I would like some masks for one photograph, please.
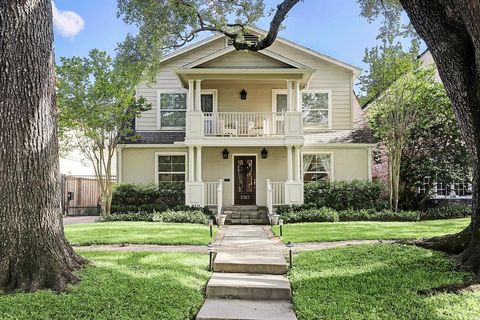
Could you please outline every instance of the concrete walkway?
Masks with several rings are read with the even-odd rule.
[[[63,219],[63,223],[64,225],[79,224],[94,223],[98,216],[65,216]]]
[[[214,262],[214,272],[207,286],[206,293],[207,299],[197,316],[197,320],[242,319],[263,319],[296,320],[290,300],[291,296],[290,284],[285,275],[289,269],[284,254],[287,249],[281,241],[273,237],[268,226],[225,226],[222,233],[216,239],[217,252]]]

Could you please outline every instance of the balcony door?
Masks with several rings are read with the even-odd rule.
[[[256,156],[234,156],[234,201],[236,205],[256,205]]]

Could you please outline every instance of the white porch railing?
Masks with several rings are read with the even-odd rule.
[[[205,205],[208,206],[216,206],[217,208],[217,214],[222,214],[223,202],[223,180],[221,179],[217,182],[204,182],[205,198]]]
[[[217,191],[217,215],[223,214],[222,210],[223,208],[223,181],[224,180],[220,179],[218,184]]]
[[[206,136],[266,136],[285,135],[285,113],[281,112],[272,112],[268,113],[258,112],[219,112],[215,113],[204,113],[204,132]]]
[[[283,182],[271,182],[270,179],[267,179],[267,205],[268,213],[269,215],[273,215],[273,206],[276,205],[281,205],[285,204],[285,183]]]
[[[218,204],[218,196],[217,191],[220,184],[219,182],[206,182],[204,183],[205,189],[205,205],[208,206],[213,206]]]

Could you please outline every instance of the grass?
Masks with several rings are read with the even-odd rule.
[[[422,296],[416,293],[421,289],[428,289],[443,285],[458,283],[470,278],[469,274],[458,271],[451,260],[443,254],[415,247],[395,245],[365,245],[321,251],[313,251],[296,254],[294,258],[294,267],[289,275],[294,292],[293,302],[299,320],[316,319],[379,319],[384,320],[393,319],[480,319],[480,291],[457,294],[438,294],[430,296]]]
[[[211,240],[209,233],[209,227],[205,225],[193,224],[170,224],[146,222],[108,222],[101,223],[70,225],[65,226],[65,232],[67,237],[71,244],[76,245],[109,244],[121,244],[125,243],[132,244],[150,244],[173,245],[207,245]],[[217,231],[216,228],[214,228],[214,237]]]
[[[440,220],[413,222],[349,222],[327,223],[309,223],[289,224],[283,225],[283,241],[304,242],[321,242],[347,240],[376,240],[399,239],[413,239],[425,237],[437,236],[460,231],[466,227],[470,222],[470,218]],[[273,228],[275,234],[279,235],[279,228],[277,226]]]
[[[66,294],[58,294],[50,291],[46,291],[30,294],[19,293],[14,295],[0,295],[0,319],[13,319],[17,320],[30,319],[42,320],[53,319],[177,319],[193,319],[204,301],[203,290],[210,274],[207,270],[208,259],[207,255],[193,254],[137,252],[105,252],[80,252],[84,256],[93,261],[93,265],[86,267],[80,274],[83,280],[77,285],[71,286]]]

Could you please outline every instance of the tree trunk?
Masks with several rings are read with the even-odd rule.
[[[464,266],[476,273],[480,273],[480,193],[479,163],[478,154],[480,147],[480,7],[479,0],[400,0],[418,33],[426,42],[437,65],[440,76],[449,96],[464,139],[471,153],[473,161],[473,175],[472,216],[471,223],[467,229],[456,235],[430,239],[423,243],[431,247],[438,248],[453,253],[460,253],[457,258]],[[456,245],[447,245],[449,241]],[[451,247],[456,249],[452,252]]]
[[[61,208],[59,163],[57,133],[57,115],[55,100],[55,89],[52,14],[51,0],[0,0],[0,180],[0,289],[8,292],[18,289],[25,291],[33,291],[43,288],[50,288],[57,291],[65,290],[67,283],[79,281],[74,272],[86,261],[73,251],[64,235]]]

